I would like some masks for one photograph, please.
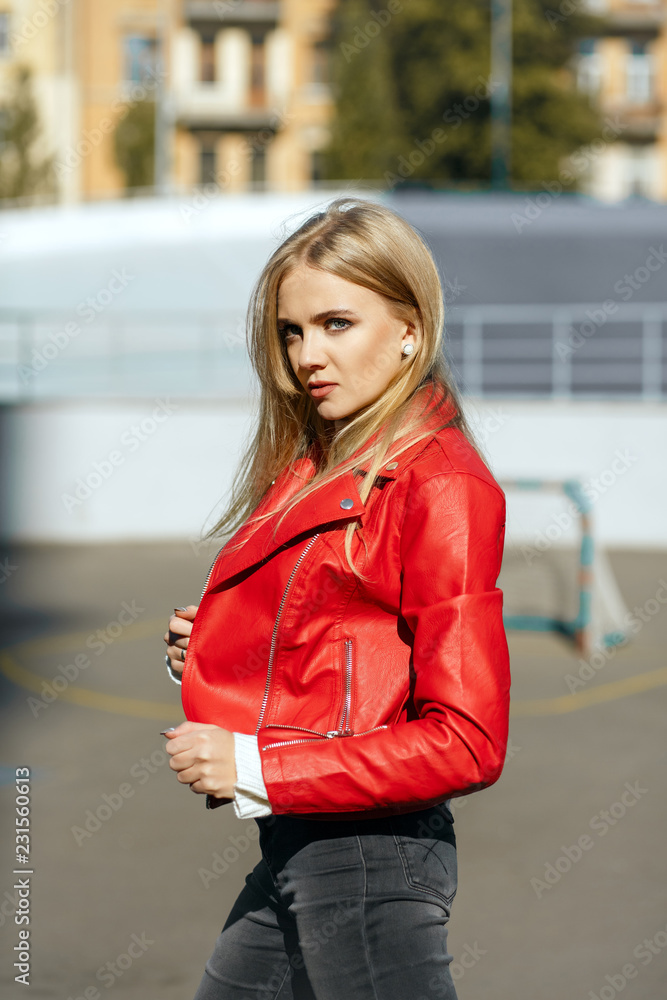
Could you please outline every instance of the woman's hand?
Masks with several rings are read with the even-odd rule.
[[[184,667],[184,659],[192,629],[192,623],[199,607],[191,605],[184,609],[177,608],[169,621],[169,631],[165,633],[164,640],[167,644],[167,652],[171,662],[172,671],[182,674]]]
[[[188,783],[193,791],[200,794],[209,794],[217,798],[234,799],[234,788],[237,778],[234,753],[234,737],[233,732],[211,725],[186,721],[175,728],[166,732],[169,741],[166,748],[167,753],[171,755],[170,768],[176,771],[179,782]]]

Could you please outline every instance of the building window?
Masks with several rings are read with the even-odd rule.
[[[653,77],[652,56],[647,47],[647,43],[642,41],[630,41],[626,64],[626,96],[631,103],[638,104],[644,104],[651,100],[653,92]]]
[[[155,79],[157,75],[157,58],[158,46],[156,38],[145,36],[131,35],[124,38],[124,78],[126,82],[144,82],[151,78]]]
[[[596,95],[600,89],[602,74],[602,65],[600,53],[596,51],[595,39],[581,39],[578,46],[577,75],[577,86],[579,90],[590,95]]]
[[[250,84],[250,104],[256,106],[265,104],[265,72],[266,66],[265,35],[261,33],[251,32]]]
[[[216,177],[216,160],[215,137],[205,136],[201,138],[200,150],[199,179],[200,184],[207,184],[215,181]]]
[[[312,48],[311,79],[311,83],[327,85],[331,83],[331,47],[329,42],[324,39],[315,43]]]
[[[633,196],[650,197],[654,194],[652,180],[653,182],[654,152],[650,146],[639,145],[635,146],[628,146],[624,164],[624,184],[626,196]]]
[[[10,16],[8,12],[0,12],[0,57],[7,56],[10,54],[9,26]]]
[[[215,55],[215,36],[212,34],[201,36],[200,63],[200,82],[215,82],[216,78]]]
[[[325,161],[323,150],[316,150],[311,152],[311,181],[314,183],[318,183],[325,179],[325,169],[324,171]]]
[[[250,178],[253,189],[263,189],[266,184],[266,150],[264,146],[251,146],[252,151],[250,169]]]

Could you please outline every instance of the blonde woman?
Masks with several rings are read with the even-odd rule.
[[[262,388],[255,436],[236,474],[230,507],[212,533],[235,532],[214,561],[200,604],[177,610],[165,636],[170,673],[181,682],[186,722],[167,732],[171,769],[212,807],[231,802],[237,818],[255,817],[262,855],[226,920],[205,970],[195,1000],[414,1000],[455,997],[446,927],[457,886],[456,845],[449,800],[492,785],[502,772],[508,731],[509,659],[502,617],[502,592],[496,586],[504,548],[505,497],[476,448],[442,351],[443,303],[438,271],[423,239],[402,219],[383,205],[341,198],[306,222],[274,251],[255,287],[249,310],[249,349]]]

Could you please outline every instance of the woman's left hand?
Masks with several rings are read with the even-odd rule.
[[[170,767],[177,772],[177,777],[180,782],[189,784],[193,791],[200,794],[209,794],[217,798],[234,799],[234,785],[237,779],[234,751],[234,737],[233,732],[211,725],[186,721],[175,728],[166,732],[169,741],[165,750],[171,755]]]

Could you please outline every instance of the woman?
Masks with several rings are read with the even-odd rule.
[[[212,533],[238,529],[215,559],[200,605],[176,610],[165,639],[171,676],[180,678],[187,722],[167,732],[171,768],[212,807],[232,800],[237,817],[256,817],[262,855],[223,926],[195,1000],[246,1000],[250,997],[333,1000],[417,1000],[428,997],[456,998],[445,930],[457,884],[455,838],[449,800],[493,784],[502,771],[508,730],[509,659],[502,619],[502,592],[496,586],[504,546],[505,498],[472,441],[442,349],[443,307],[438,271],[421,237],[385,206],[341,198],[303,224],[273,253],[256,286],[249,309],[250,353],[262,387],[257,431],[237,475],[228,512]]]

